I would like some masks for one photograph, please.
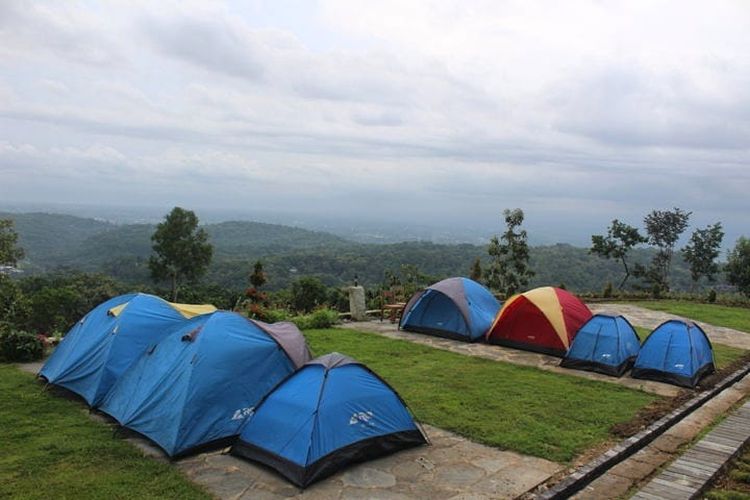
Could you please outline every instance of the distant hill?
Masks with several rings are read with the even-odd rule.
[[[383,282],[385,270],[398,272],[404,264],[416,266],[420,272],[434,279],[467,274],[474,259],[479,256],[486,267],[488,260],[485,246],[462,244],[455,245],[424,242],[409,242],[389,244],[366,244],[353,242],[331,234],[281,225],[242,221],[232,221],[205,225],[215,249],[215,256],[206,280],[223,286],[238,289],[247,286],[247,277],[255,260],[262,260],[270,280],[269,289],[285,288],[301,275],[315,275],[329,286],[340,286],[352,283],[356,274],[361,283],[371,286]],[[12,218],[28,257],[24,267],[30,272],[43,272],[65,267],[90,271],[103,271],[119,279],[134,283],[149,281],[147,260],[151,252],[151,235],[156,227],[152,224],[135,224],[117,225],[96,220],[65,215],[38,213],[0,213],[0,218]],[[605,260],[589,254],[587,249],[564,244],[535,247],[531,248],[531,264],[536,273],[531,285],[558,285],[563,282],[572,291],[599,291],[609,280],[616,286],[623,275],[618,262]],[[675,289],[689,289],[690,280],[686,265],[677,257],[674,268],[673,285]],[[633,253],[633,262],[647,263],[652,254],[651,250],[641,249]]]

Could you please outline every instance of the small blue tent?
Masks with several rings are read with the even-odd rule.
[[[697,385],[701,377],[714,371],[713,353],[711,343],[703,330],[696,323],[679,320],[669,320],[657,327],[644,342],[634,365],[631,375],[636,378],[655,380],[692,388]]]
[[[500,308],[500,304],[488,290],[480,284],[470,279],[457,277],[445,279],[415,294],[409,301],[405,307],[399,327],[404,330],[466,341],[475,341],[481,339],[490,328]]]
[[[227,443],[238,435],[240,426],[253,407],[278,383],[311,358],[307,345],[300,331],[291,323],[267,324],[250,320],[234,312],[217,312],[194,318],[153,346],[123,375],[104,400],[100,410],[116,419],[120,424],[147,437],[159,445],[170,456],[183,455],[201,448]]]
[[[562,367],[593,371],[609,375],[620,376],[631,367],[637,356],[640,348],[640,342],[632,325],[623,316],[596,314],[579,329],[570,348],[561,363]]]
[[[369,460],[406,448],[426,443],[426,438],[413,419],[405,404],[391,387],[366,367],[352,359],[337,353],[331,353],[309,362],[270,393],[259,405],[243,427],[240,437],[232,449],[233,454],[260,462],[276,470],[299,487],[304,487],[336,472],[351,463]]]
[[[61,386],[83,397],[90,406],[97,406],[122,373],[142,354],[149,345],[165,336],[171,329],[178,326],[195,314],[214,309],[213,306],[198,306],[170,303],[160,298],[146,294],[129,294],[113,298],[92,310],[71,329],[38,374],[50,383]]]

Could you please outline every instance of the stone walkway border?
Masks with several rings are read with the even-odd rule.
[[[737,456],[743,447],[750,439],[750,401],[736,410],[732,414],[663,471],[631,498],[635,500],[655,500],[692,499],[701,495],[730,460]]]
[[[666,415],[635,435],[628,438],[578,469],[559,482],[548,489],[543,489],[544,485],[531,494],[532,498],[547,500],[568,498],[582,489],[609,469],[643,448],[678,422],[724,390],[738,381],[750,372],[750,363],[743,367],[727,377],[713,388],[701,393],[670,413]]]
[[[410,342],[456,353],[471,356],[518,365],[534,367],[541,370],[551,372],[614,384],[666,397],[675,397],[682,389],[673,385],[649,380],[634,379],[627,374],[619,378],[593,372],[560,367],[560,358],[543,354],[507,347],[477,342],[471,343],[423,334],[409,332],[398,330],[398,326],[387,321],[376,321],[344,323],[341,327],[375,334],[394,339],[405,340]]]

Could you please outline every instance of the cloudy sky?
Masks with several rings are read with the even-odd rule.
[[[649,209],[677,206],[694,211],[696,225],[723,220],[730,240],[748,233],[750,177],[750,4],[746,1],[481,1],[341,0],[214,3],[206,1],[22,2],[4,0],[0,2],[0,200],[8,203],[47,202],[233,209],[309,213],[322,217],[393,216],[407,221],[451,225],[500,225],[499,212],[506,207],[524,207],[529,228],[567,241],[582,241],[617,217],[637,225]]]

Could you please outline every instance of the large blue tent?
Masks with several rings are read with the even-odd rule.
[[[500,304],[488,289],[471,279],[458,277],[443,280],[415,294],[405,306],[399,327],[404,330],[428,334],[466,341],[475,341],[481,339],[489,329],[500,308]]]
[[[303,487],[334,473],[351,463],[368,460],[406,448],[426,443],[426,438],[411,416],[405,404],[391,387],[366,367],[352,359],[337,353],[331,353],[309,362],[270,393],[259,405],[243,427],[240,437],[232,449],[233,454],[260,462],[275,469],[296,485]]]
[[[38,374],[52,384],[59,385],[83,397],[90,406],[97,406],[115,382],[145,350],[148,346],[164,337],[174,328],[196,314],[213,310],[213,306],[199,306],[170,303],[158,297],[146,294],[129,294],[113,298],[92,310],[70,330],[42,368]]]
[[[636,378],[655,380],[692,388],[697,385],[702,376],[711,373],[715,370],[711,343],[703,330],[696,323],[679,320],[670,320],[663,323],[652,332],[643,344],[634,365],[631,375]]]
[[[634,329],[627,319],[620,315],[596,314],[579,329],[565,357],[560,364],[564,367],[593,371],[610,375],[620,376],[628,370],[637,357],[640,347],[640,342]]]
[[[114,418],[123,426],[144,435],[156,443],[170,456],[186,454],[200,447],[214,446],[232,440],[239,432],[239,427],[255,405],[278,383],[311,358],[307,345],[300,331],[291,323],[268,324],[249,320],[240,314],[231,312],[217,312],[194,318],[151,347],[121,378],[104,400],[100,409]]]

